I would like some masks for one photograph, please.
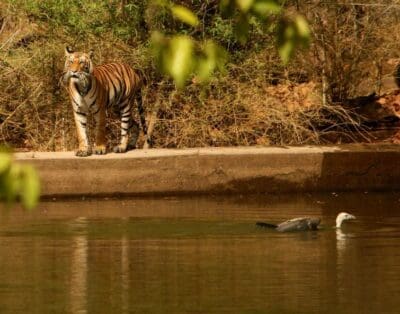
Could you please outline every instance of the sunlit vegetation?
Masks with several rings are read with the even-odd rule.
[[[64,63],[64,46],[69,45],[79,50],[95,49],[94,63],[123,61],[142,71],[146,77],[145,104],[155,147],[174,147],[256,145],[316,144],[344,141],[368,140],[366,131],[361,124],[362,118],[341,104],[349,98],[381,91],[385,75],[393,75],[384,71],[388,59],[398,57],[399,34],[392,31],[398,27],[399,6],[390,6],[382,0],[367,6],[335,1],[222,0],[142,1],[116,0],[99,1],[24,0],[5,0],[0,3],[0,140],[18,149],[53,151],[70,150],[76,147],[75,130],[71,108],[65,92],[59,83]],[[109,141],[117,142],[119,121],[109,112]]]
[[[205,26],[189,8],[166,0],[158,0],[151,4],[170,12],[173,18],[189,26],[192,30],[181,35],[166,36],[160,31],[153,31],[151,41],[157,64],[161,70],[172,77],[178,87],[183,87],[190,76],[194,75],[199,83],[206,82],[210,79],[215,70],[222,70],[226,59],[226,50],[213,39],[205,39]],[[276,0],[244,0],[240,1],[230,0],[219,1],[219,11],[216,15],[230,22],[232,40],[244,46],[249,38],[251,32],[252,24],[256,25],[276,38],[276,45],[280,56],[283,63],[287,63],[298,46],[307,47],[310,37],[309,25],[300,13],[290,17],[284,15],[284,7]],[[203,27],[203,32],[199,30]]]

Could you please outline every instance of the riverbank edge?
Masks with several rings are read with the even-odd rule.
[[[197,148],[185,149],[160,149],[136,150],[121,154],[94,155],[86,158],[76,157],[73,152],[31,152],[15,153],[15,158],[18,162],[33,164],[38,171],[41,181],[42,198],[56,197],[105,196],[149,196],[158,195],[163,196],[201,194],[236,194],[314,192],[365,191],[400,190],[400,168],[398,164],[400,157],[400,145],[351,144],[332,146],[248,147]]]

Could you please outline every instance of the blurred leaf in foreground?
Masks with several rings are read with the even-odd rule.
[[[25,208],[29,209],[33,209],[37,204],[39,199],[40,193],[40,186],[39,179],[37,173],[33,167],[29,165],[24,165],[22,169],[21,177],[21,181],[20,194],[21,200]]]
[[[0,152],[0,200],[5,201],[8,206],[10,206],[18,199],[20,199],[24,207],[28,209],[32,209],[36,206],[40,196],[40,182],[37,173],[33,167],[29,165],[25,165],[13,162],[12,162],[10,153],[4,152]]]
[[[175,36],[171,39],[169,47],[167,62],[167,69],[175,81],[178,87],[183,87],[186,80],[192,71],[193,65],[193,41],[187,36]]]
[[[199,21],[197,17],[192,11],[187,8],[183,6],[177,5],[172,5],[171,9],[173,16],[185,23],[191,26],[196,27],[199,23]]]
[[[298,15],[293,19],[290,20],[284,19],[281,20],[278,26],[277,33],[277,45],[279,54],[282,60],[285,64],[289,61],[293,54],[295,50],[300,47],[307,47],[309,43],[310,37],[310,32],[308,24],[306,20],[302,16]]]
[[[0,151],[0,175],[1,175],[8,170],[11,164],[11,156],[7,153],[1,153]]]
[[[259,17],[264,18],[272,14],[279,14],[281,11],[281,6],[277,1],[271,0],[257,0],[253,5],[252,9],[254,13],[258,15]]]
[[[199,58],[197,63],[196,70],[195,74],[200,83],[207,82],[216,70],[222,71],[227,58],[227,53],[223,48],[216,44],[212,41],[206,41],[202,50],[203,56]]]

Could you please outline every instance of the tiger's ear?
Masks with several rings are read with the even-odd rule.
[[[94,50],[92,49],[90,49],[89,54],[88,54],[90,59],[92,59],[94,55]]]
[[[74,52],[72,48],[70,46],[66,46],[65,49],[65,55],[67,56],[73,53]]]

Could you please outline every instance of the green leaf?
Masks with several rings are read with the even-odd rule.
[[[167,66],[166,67],[167,71],[173,78],[178,88],[184,87],[185,82],[192,71],[193,67],[193,42],[191,38],[187,36],[180,35],[172,37],[169,47],[169,52],[164,60]]]
[[[254,1],[255,0],[236,0],[236,3],[239,9],[243,12],[247,12],[250,8],[252,5]]]
[[[297,16],[296,17],[294,22],[295,24],[297,29],[297,33],[300,38],[304,40],[308,41],[310,37],[310,31],[309,26],[306,20],[303,16],[299,15]]]
[[[223,69],[226,58],[226,54],[225,50],[216,44],[212,41],[207,41],[204,46],[203,52],[205,56],[198,61],[197,69],[196,73],[196,77],[199,81],[201,83],[207,82],[211,77],[214,71],[218,68],[221,70]]]
[[[6,153],[4,153],[0,152],[0,174],[4,173],[6,171],[10,168],[11,162],[11,158],[10,154]]]
[[[215,68],[215,61],[211,58],[203,58],[198,61],[198,63],[196,77],[200,83],[202,83],[207,82],[210,78]]]
[[[191,26],[196,27],[199,23],[199,21],[197,17],[192,11],[187,8],[183,6],[177,5],[175,5],[170,8],[174,17]]]
[[[204,50],[205,57],[202,58],[198,61],[196,77],[198,78],[201,83],[207,81],[210,77],[215,69],[217,65],[217,58],[215,49],[215,45],[211,42],[207,42],[205,45]]]
[[[4,196],[7,204],[10,205],[14,202],[20,191],[21,165],[15,163],[11,165],[10,169],[2,179],[3,183],[4,192]]]
[[[307,46],[310,36],[310,32],[307,21],[306,22],[305,18],[299,15],[293,20],[281,20],[278,26],[277,35],[277,41],[278,51],[282,61],[284,63],[288,63],[298,45]]]
[[[33,167],[29,165],[24,165],[22,169],[21,183],[20,188],[20,194],[22,202],[25,208],[29,209],[33,209],[37,204],[39,199],[40,193],[40,186],[39,179],[37,173]]]
[[[279,23],[277,31],[277,45],[279,54],[283,63],[286,64],[290,59],[294,51],[295,45],[295,34],[296,32],[294,27],[292,23],[288,23],[287,21],[283,20]]]
[[[271,0],[255,0],[257,1],[253,4],[252,9],[254,12],[260,16],[265,17],[271,14],[277,14],[281,12],[281,7],[277,1]]]
[[[287,41],[278,47],[278,51],[280,56],[283,63],[286,64],[288,63],[293,53],[294,49],[294,42],[290,40]]]

